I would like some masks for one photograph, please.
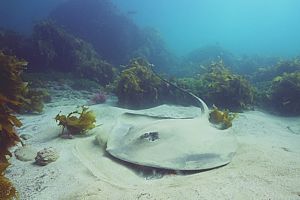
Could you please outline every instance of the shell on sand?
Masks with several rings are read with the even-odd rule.
[[[202,170],[214,168],[228,164],[234,155],[236,150],[236,141],[230,129],[224,130],[218,130],[210,124],[207,118],[207,110],[200,116],[193,118],[182,116],[182,118],[162,117],[162,114],[148,116],[149,110],[144,112],[142,111],[127,113],[122,114],[112,131],[108,139],[106,151],[116,158],[132,163],[140,165],[158,168],[177,170]]]

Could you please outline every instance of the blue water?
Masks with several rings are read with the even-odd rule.
[[[19,0],[0,0],[0,27],[8,28],[22,33],[29,34],[31,33],[32,26],[36,23],[42,19],[45,19],[48,15],[48,13],[60,3],[65,0],[25,0],[27,1]]]
[[[183,55],[195,49],[206,45],[217,44],[236,54],[254,54],[284,56],[294,56],[299,54],[300,50],[300,0],[113,0],[117,7],[130,18],[140,27],[153,27],[160,31],[163,38],[170,50],[178,55]],[[0,27],[5,27],[29,34],[32,26],[36,21],[47,17],[48,13],[58,4],[66,0],[0,0]]]
[[[300,0],[172,0],[113,0],[124,12],[132,10],[138,12],[131,16],[140,26],[151,26],[159,29],[168,45],[178,54],[181,55],[201,46],[215,44],[219,44],[234,53],[241,54],[258,54],[288,56],[299,54],[300,50]]]

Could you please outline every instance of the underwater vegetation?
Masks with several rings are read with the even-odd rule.
[[[25,98],[21,95],[27,90],[27,83],[22,81],[21,75],[27,64],[27,62],[23,60],[19,60],[15,57],[6,55],[1,52],[0,53],[0,67],[1,65],[0,71],[1,69],[0,78],[0,93],[8,99],[14,101],[22,102],[21,101]]]
[[[250,84],[246,79],[239,75],[234,74],[227,69],[224,64],[222,60],[212,63],[205,73],[201,74],[196,78],[186,78],[177,80],[177,84],[182,87],[190,90],[197,95],[202,98],[211,105],[215,105],[219,108],[224,109],[228,109],[234,111],[240,111],[247,108],[252,105],[253,99],[254,91]]]
[[[20,75],[25,68],[27,62],[20,60],[13,56],[8,56],[0,52],[0,199],[9,199],[16,196],[16,190],[11,184],[8,179],[3,176],[5,170],[9,164],[7,158],[12,155],[9,151],[9,148],[17,144],[20,140],[19,136],[17,135],[15,127],[20,127],[22,124],[20,120],[14,115],[14,109],[21,106],[21,102],[23,98],[21,94],[26,88],[27,84],[22,81]]]
[[[132,107],[138,107],[150,105],[156,105],[161,99],[162,92],[164,87],[163,86],[163,82],[151,71],[150,64],[146,61],[140,58],[131,60],[129,64],[126,69],[121,72],[120,77],[117,83],[115,91],[121,105]]]
[[[209,121],[213,124],[218,128],[222,130],[229,128],[232,126],[232,122],[236,115],[235,113],[231,113],[227,110],[223,111],[219,110],[216,106],[213,106],[213,108],[211,112],[209,114]]]
[[[275,77],[272,82],[271,94],[270,98],[273,106],[278,111],[283,114],[288,115],[299,115],[300,113],[300,70],[299,72],[289,73],[284,73],[282,74],[284,75]]]
[[[9,165],[8,163],[1,163],[0,161],[0,199],[5,200],[13,199],[13,198],[17,197],[17,193],[16,189],[12,186],[11,182],[4,176],[4,172]]]
[[[55,118],[56,122],[58,122],[58,125],[63,127],[61,135],[65,134],[64,133],[65,128],[66,128],[68,132],[67,134],[69,135],[73,135],[84,134],[88,131],[96,127],[95,123],[96,121],[96,117],[95,115],[88,107],[82,106],[81,111],[77,110],[68,114],[67,116],[58,114]]]
[[[251,74],[250,79],[254,84],[268,81],[272,81],[275,77],[282,75],[284,73],[290,73],[298,71],[300,71],[300,59],[299,57],[295,57],[297,58],[286,60],[278,60],[275,64],[271,65],[268,65],[264,67],[259,67]]]
[[[230,70],[233,72],[246,77],[249,79],[251,78],[251,75],[259,69],[264,69],[269,67],[267,66],[272,66],[276,64],[279,60],[279,57],[269,56],[251,55],[242,55],[244,56],[235,57],[235,61],[234,59],[232,65],[230,65]]]
[[[139,35],[138,28],[127,16],[121,14],[110,0],[88,0],[84,1],[80,0],[65,1],[50,13],[50,18],[60,25],[64,26],[68,31],[73,33],[77,37],[81,38],[86,41],[92,44],[98,53],[105,59],[114,64],[118,64],[127,63],[130,58],[128,56],[130,51],[131,53],[137,45],[136,41]]]
[[[13,115],[13,111],[7,107],[7,104],[11,104],[17,106],[19,102],[11,101],[0,94],[0,199],[11,199],[17,195],[16,189],[15,189],[11,183],[4,175],[4,173],[6,169],[9,165],[7,158],[7,156],[12,156],[10,152],[9,153],[9,148],[13,146],[18,142],[20,142],[20,138],[18,136],[16,132],[15,127],[19,127],[23,124]]]
[[[1,66],[0,73],[1,71],[0,78],[0,94],[9,99],[10,100],[18,102],[18,106],[11,104],[10,107],[18,112],[25,113],[23,112],[29,113],[33,113],[37,112],[38,113],[42,112],[45,100],[49,99],[49,94],[46,92],[41,90],[37,91],[32,89],[28,87],[28,83],[23,81],[21,75],[28,63],[23,60],[18,60],[13,56],[7,56],[0,52],[0,62]]]
[[[97,53],[92,47],[91,45],[80,39],[75,37],[67,32],[61,27],[51,21],[44,21],[34,26],[33,37],[34,45],[37,52],[36,54],[38,59],[34,60],[35,64],[33,65],[38,67],[42,66],[46,69],[52,69],[57,71],[66,72],[71,72],[75,73],[78,77],[83,78],[88,78],[97,82],[103,85],[107,84],[113,80],[115,73],[113,66],[106,62],[100,59]],[[36,69],[36,71],[44,71],[41,69]]]
[[[223,60],[224,64],[227,66],[233,66],[235,59],[234,55],[222,48],[218,45],[209,45],[197,49],[192,51],[183,58],[180,65],[176,68],[174,69],[176,77],[191,77],[195,75],[196,74],[202,73],[206,71],[206,66],[208,66],[213,62],[217,60]]]
[[[288,115],[299,115],[299,87],[300,59],[296,57],[296,58],[289,60],[284,60],[279,61],[275,66],[271,66],[267,68],[260,68],[251,76],[251,80],[256,88],[255,97],[256,104],[269,110],[274,111],[279,114]]]
[[[159,68],[161,67],[165,69],[170,66],[174,65],[174,57],[167,49],[159,33],[152,28],[140,29],[126,14],[122,14],[114,5],[110,0],[88,0],[84,1],[80,0],[69,0],[60,5],[51,12],[49,18],[65,28],[69,32],[91,44],[93,47],[102,58],[116,66],[129,62],[133,57],[142,57],[154,64]]]
[[[207,70],[207,66],[209,66],[211,62],[215,62],[217,60],[222,60],[227,68],[234,73],[240,75],[247,76],[254,73],[259,67],[263,69],[269,66],[275,65],[279,61],[279,57],[274,57],[255,55],[244,55],[240,56],[233,54],[229,51],[221,47],[221,46],[217,44],[215,45],[209,45],[196,49],[192,51],[182,58],[180,63],[177,67],[176,64],[172,69],[171,74],[177,77],[192,77],[196,74],[203,73]]]
[[[22,103],[22,105],[18,111],[18,112],[23,113],[40,113],[42,112],[44,107],[44,103],[47,103],[51,101],[51,97],[49,93],[45,90],[37,89],[29,89],[24,96],[26,100]]]

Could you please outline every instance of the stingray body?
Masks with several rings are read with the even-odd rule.
[[[221,130],[217,129],[210,124],[208,120],[208,110],[206,104],[200,99],[202,110],[197,117],[191,118],[187,115],[179,117],[165,116],[158,114],[154,114],[148,111],[141,111],[122,114],[114,128],[107,142],[107,151],[113,156],[119,159],[135,164],[152,167],[175,170],[202,170],[214,168],[228,164],[231,160],[236,150],[236,142],[234,137],[229,129],[225,130]],[[158,106],[155,110],[159,110]],[[170,107],[170,113],[172,108]]]

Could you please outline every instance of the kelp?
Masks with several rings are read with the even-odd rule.
[[[300,113],[300,70],[299,72],[289,73],[285,73],[281,76],[278,76],[273,79],[272,83],[271,92],[269,96],[274,109],[280,113],[282,114],[289,115],[299,115]]]
[[[9,165],[8,163],[1,163],[0,161],[0,199],[3,200],[8,200],[13,199],[17,197],[17,192],[16,190],[8,179],[4,176],[4,172]]]
[[[8,56],[0,52],[0,134],[0,161],[6,161],[5,156],[10,154],[8,150],[10,146],[14,146],[20,140],[14,128],[15,126],[19,127],[23,124],[14,116],[12,108],[16,108],[21,106],[24,99],[22,94],[27,88],[27,84],[23,82],[20,76],[27,63],[25,61],[21,61],[12,56]]]
[[[7,106],[8,104],[19,105],[19,103],[8,99],[0,94],[0,134],[1,132],[0,139],[0,163],[3,162],[7,162],[6,155],[11,156],[11,153],[9,152],[9,148],[13,146],[18,142],[20,142],[20,139],[17,134],[15,130],[15,127],[19,127],[23,124],[13,115],[13,111]]]
[[[17,101],[21,101],[25,98],[21,95],[27,90],[27,83],[23,81],[20,75],[21,75],[27,64],[27,62],[23,60],[19,60],[15,57],[14,56],[10,56],[4,55],[1,51],[0,53],[0,84],[0,94],[11,100]]]
[[[88,131],[96,127],[95,122],[96,124],[96,117],[93,111],[87,110],[90,108],[83,106],[81,108],[81,112],[77,110],[70,113],[67,116],[58,114],[55,118],[56,122],[58,122],[58,125],[63,127],[62,132],[62,136],[64,133],[64,129],[66,128],[68,132],[69,135],[84,134]]]
[[[270,65],[262,67],[259,67],[250,77],[250,78],[254,85],[259,86],[263,82],[270,82],[276,77],[281,76],[285,73],[293,73],[299,71],[300,71],[300,57],[295,57],[295,58],[287,60],[280,60],[274,65]]]
[[[16,57],[4,55],[1,51],[0,53],[0,199],[11,199],[16,196],[16,191],[8,180],[3,175],[6,168],[9,164],[8,163],[7,157],[12,155],[11,154],[8,149],[16,144],[21,141],[16,132],[15,127],[20,127],[22,124],[18,118],[14,115],[14,108],[18,108],[22,105],[21,101],[24,99],[22,93],[27,90],[27,84],[23,82],[20,76],[27,63],[24,61],[16,59]]]
[[[1,67],[0,72],[0,94],[12,101],[18,102],[17,105],[11,102],[7,102],[8,106],[14,110],[14,111],[21,112],[33,113],[37,112],[38,113],[42,112],[44,101],[47,95],[46,93],[31,89],[28,87],[28,83],[23,81],[21,75],[26,68],[27,62],[23,60],[19,60],[13,56],[7,56],[0,52],[0,63]]]
[[[229,128],[232,126],[232,122],[236,115],[235,113],[231,113],[227,110],[222,111],[220,110],[215,106],[213,106],[213,108],[211,112],[209,114],[209,121],[217,127],[222,130]]]
[[[136,107],[153,105],[157,104],[160,100],[160,96],[162,95],[162,90],[164,89],[163,82],[151,71],[150,64],[146,61],[140,58],[134,59],[130,61],[128,68],[122,71],[116,87],[116,93],[118,97],[120,104],[131,107]]]
[[[44,102],[49,102],[51,101],[51,97],[49,93],[45,90],[37,89],[30,89],[24,95],[26,99],[26,101],[24,101],[19,111],[19,112],[24,113],[41,113],[43,110],[44,106]]]
[[[223,62],[227,65],[231,66],[235,63],[235,59],[236,59],[233,54],[228,51],[224,49],[219,45],[208,45],[197,49],[189,53],[183,58],[179,68],[178,69],[174,69],[177,76],[180,77],[190,77],[196,74],[202,73],[206,71],[206,66],[208,66],[213,62],[216,60],[222,59]]]
[[[113,66],[100,58],[98,54],[90,44],[66,31],[63,27],[59,26],[52,21],[44,21],[34,25],[33,37],[32,35],[35,50],[37,55],[33,66],[35,71],[43,71],[51,69],[56,71],[65,72],[70,72],[81,78],[89,78],[89,79],[97,82],[102,85],[106,85],[112,81],[115,75],[115,70]],[[41,65],[46,69],[40,69]]]
[[[154,63],[158,72],[172,72],[177,61],[175,55],[172,54],[166,46],[161,36],[158,31],[152,28],[146,28],[142,29],[135,24],[130,17],[119,12],[110,0],[90,0],[86,1],[78,0],[73,0],[71,1],[66,1],[55,8],[49,15],[50,19],[52,19],[58,24],[64,27],[78,38],[80,38],[93,45],[93,46],[101,58],[116,66],[120,66],[128,62],[131,58],[138,57],[142,57]]]
[[[274,66],[270,66],[266,68],[262,68],[254,73],[251,79],[256,88],[255,99],[256,104],[259,106],[269,110],[269,111],[276,112],[279,114],[290,115],[296,115],[300,114],[300,106],[298,102],[300,97],[299,92],[299,86],[300,78],[299,80],[300,66],[300,57],[296,57],[288,60],[281,60]]]
[[[254,90],[251,86],[249,82],[243,77],[239,75],[234,74],[227,69],[224,64],[222,60],[217,62],[213,62],[210,66],[206,68],[206,72],[201,74],[194,78],[189,78],[181,79],[177,80],[177,84],[181,87],[185,88],[190,90],[197,95],[202,98],[211,105],[215,105],[220,108],[225,109],[229,109],[235,111],[240,111],[246,109],[252,105],[253,101],[253,94]]]

